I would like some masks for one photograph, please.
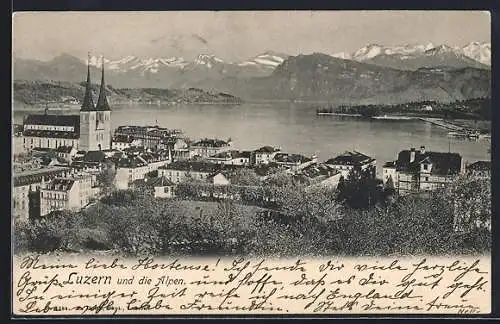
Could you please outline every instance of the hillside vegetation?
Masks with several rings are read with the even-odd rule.
[[[127,88],[123,89],[116,89],[111,86],[107,86],[107,95],[110,103],[128,103],[132,102],[141,103],[207,103],[236,104],[241,103],[241,99],[225,93],[209,92],[197,88],[181,89],[167,89],[149,88],[131,89]],[[30,105],[41,104],[49,102],[69,103],[73,102],[78,104],[84,95],[84,83],[78,83],[54,81],[36,81],[16,80],[14,83],[14,102],[26,105]],[[94,98],[96,102],[99,89],[99,85],[93,85]]]

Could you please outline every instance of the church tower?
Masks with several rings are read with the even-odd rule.
[[[102,75],[99,95],[95,110],[97,111],[96,120],[96,136],[98,150],[104,150],[111,149],[111,110],[107,100],[106,91],[105,79],[104,74],[104,57],[102,57]]]
[[[97,115],[93,100],[91,84],[90,77],[90,52],[87,64],[87,79],[86,83],[85,94],[82,105],[80,111],[80,136],[78,149],[81,150],[88,151],[95,150],[97,146],[95,142],[96,136],[96,123]]]
[[[86,151],[106,150],[111,148],[111,110],[107,101],[104,74],[104,59],[102,59],[102,76],[99,95],[97,103],[94,107],[92,96],[92,91],[90,79],[90,62],[88,62],[87,80],[86,84],[85,95],[80,112],[80,139],[78,149]]]

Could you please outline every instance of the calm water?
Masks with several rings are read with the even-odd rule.
[[[285,152],[300,153],[307,155],[316,154],[322,161],[348,150],[357,150],[376,158],[379,173],[383,163],[394,159],[400,150],[423,145],[429,150],[438,151],[448,151],[460,153],[466,161],[472,162],[478,160],[490,159],[490,142],[485,140],[473,141],[448,138],[446,130],[420,121],[371,121],[329,116],[316,116],[314,109],[307,105],[281,104],[246,104],[235,106],[201,105],[151,106],[145,105],[123,106],[113,106],[112,121],[113,128],[122,125],[152,125],[157,124],[164,127],[183,129],[189,138],[215,137],[223,139],[231,138],[236,149],[255,149],[264,145],[280,146]],[[14,110],[14,122],[21,123],[23,116],[35,112]],[[76,110],[53,113],[76,114]]]

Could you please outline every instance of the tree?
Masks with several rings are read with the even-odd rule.
[[[103,165],[103,169],[97,178],[102,187],[103,193],[105,195],[107,195],[115,189],[115,185],[114,180],[116,176],[116,168],[113,162],[109,161],[105,161]]]
[[[260,185],[260,180],[256,173],[252,169],[242,168],[244,169],[239,169],[233,172],[230,176],[230,180],[231,184],[235,185],[244,186],[255,186]]]
[[[348,207],[356,209],[365,209],[376,205],[380,198],[380,191],[377,179],[374,178],[370,172],[364,172],[357,168],[353,168],[350,172],[346,180],[344,180],[338,189],[338,199],[344,202]]]

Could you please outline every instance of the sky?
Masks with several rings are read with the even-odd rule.
[[[215,11],[179,11],[175,12],[29,12],[15,13],[13,17],[13,57],[48,60],[64,52],[82,58],[86,57],[88,52],[111,59],[117,59],[131,55],[142,57],[162,57],[181,56],[189,60],[200,54],[213,54],[227,61],[237,61],[246,59],[269,50],[294,55],[318,52],[329,54],[341,52],[352,52],[368,44],[392,45],[432,43],[436,45],[462,46],[472,41],[490,42],[490,16],[489,12],[471,11],[250,11],[245,12]]]

